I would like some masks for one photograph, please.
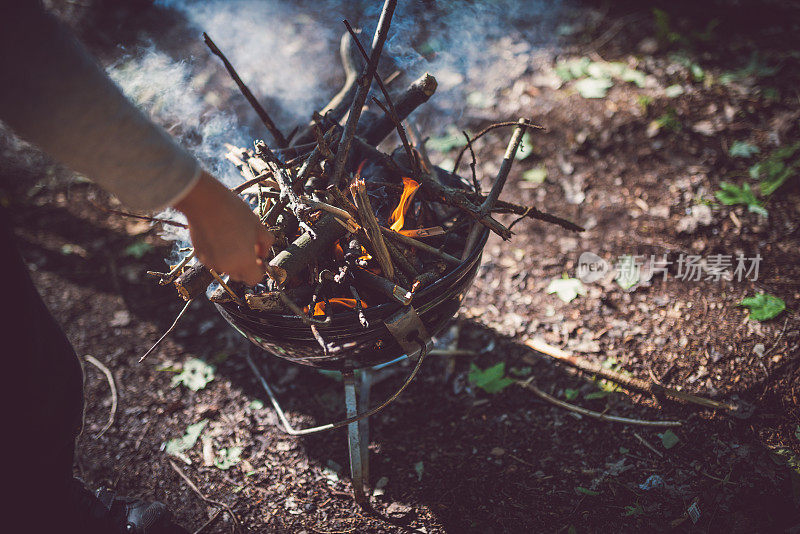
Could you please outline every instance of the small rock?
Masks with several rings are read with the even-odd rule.
[[[758,343],[753,348],[753,352],[758,356],[762,358],[765,352],[765,345],[760,343]]]
[[[718,129],[714,126],[712,122],[707,120],[703,120],[696,123],[691,128],[696,132],[706,136],[713,136],[717,134]]]
[[[130,324],[131,320],[130,313],[126,310],[121,310],[114,312],[113,317],[109,323],[110,326],[115,327],[124,327]]]
[[[500,447],[494,447],[490,452],[491,455],[496,457],[500,457],[504,455],[506,450]]]
[[[386,512],[389,515],[404,515],[411,511],[412,507],[408,505],[397,503],[396,502],[391,504],[387,507]]]
[[[654,38],[649,37],[642,39],[637,46],[638,51],[643,54],[648,55],[655,54],[658,50],[658,41]]]
[[[657,205],[649,208],[649,214],[654,217],[663,218],[669,218],[670,210],[669,206],[665,205]]]
[[[708,226],[713,222],[713,218],[711,210],[709,206],[705,204],[698,204],[693,206],[692,206],[690,214],[680,219],[676,225],[676,230],[680,233],[692,233],[700,226]]]

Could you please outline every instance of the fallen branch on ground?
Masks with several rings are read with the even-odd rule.
[[[95,435],[95,438],[99,438],[113,425],[118,404],[118,396],[115,381],[112,373],[104,364],[89,354],[83,357],[90,363],[104,373],[109,385],[112,397],[112,402],[107,423],[103,427],[98,434]]]
[[[677,421],[654,421],[630,418],[608,415],[587,409],[559,400],[544,392],[532,383],[533,377],[524,382],[520,381],[515,381],[518,385],[531,391],[544,400],[567,410],[599,420],[610,422],[643,426],[664,427],[672,427],[681,426],[682,423]]]

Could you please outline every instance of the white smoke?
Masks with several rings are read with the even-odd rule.
[[[337,90],[344,76],[338,55],[338,41],[344,31],[343,18],[364,29],[361,40],[368,47],[383,2],[330,0],[292,2],[285,0],[156,0],[157,7],[175,10],[197,31],[197,42],[173,44],[170,55],[151,44],[123,57],[108,68],[108,72],[123,91],[169,131],[226,185],[233,186],[243,181],[239,173],[223,156],[227,152],[224,143],[251,147],[253,138],[267,136],[261,125],[252,121],[254,115],[247,106],[238,108],[248,115],[237,117],[234,103],[244,101],[234,84],[226,77],[220,77],[221,61],[200,45],[202,32],[207,32],[285,133],[298,124],[307,123],[313,111],[321,108]],[[552,42],[560,11],[560,1],[534,0],[468,0],[448,2],[399,1],[384,50],[384,69],[392,62],[412,80],[428,70],[440,83],[436,94],[415,118],[425,134],[439,134],[449,125],[460,127],[465,115],[487,116],[497,97],[530,68],[533,54],[539,47]],[[167,236],[186,242],[186,232],[168,232]],[[178,61],[171,58],[185,48],[185,58]]]

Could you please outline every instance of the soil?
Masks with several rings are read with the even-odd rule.
[[[693,45],[689,56],[716,77],[755,49],[782,74],[728,84],[699,82],[670,56],[682,45],[657,40],[651,11],[621,4],[612,9],[577,4],[569,11],[573,27],[555,50],[537,56],[542,69],[529,69],[492,97],[489,108],[464,116],[458,126],[476,132],[491,121],[526,116],[547,129],[532,136],[533,155],[515,165],[503,196],[566,217],[587,228],[578,235],[531,220],[517,224],[512,242],[490,238],[476,281],[453,324],[456,347],[473,355],[429,358],[415,383],[393,404],[371,420],[371,482],[389,479],[371,502],[384,514],[406,517],[410,527],[425,532],[557,532],[661,530],[720,532],[777,532],[797,524],[800,483],[785,459],[800,456],[800,322],[799,182],[796,175],[766,202],[769,218],[715,201],[720,181],[743,182],[750,165],[774,148],[798,141],[797,59],[765,31]],[[141,365],[136,361],[170,324],[181,305],[172,289],[157,286],[144,272],[162,269],[171,248],[149,224],[98,209],[116,204],[105,193],[9,138],[3,144],[2,200],[12,214],[21,250],[44,299],[80,355],[93,355],[112,370],[120,398],[113,426],[99,438],[112,402],[106,377],[90,364],[85,366],[86,416],[74,469],[88,484],[165,501],[184,524],[197,529],[220,511],[199,498],[176,473],[162,445],[202,418],[210,421],[204,433],[216,448],[242,446],[242,462],[226,470],[204,465],[201,443],[186,453],[191,465],[172,459],[206,497],[229,504],[246,532],[402,532],[406,530],[362,513],[351,499],[345,433],[341,430],[298,439],[282,433],[264,394],[242,357],[248,346],[207,301],[194,303],[172,336]],[[675,263],[666,275],[625,290],[610,277],[585,285],[587,293],[566,304],[545,290],[553,279],[575,275],[580,253],[590,251],[613,264],[620,256],[737,255],[762,256],[757,280],[681,280]],[[261,361],[294,426],[312,426],[342,417],[342,383],[311,369],[299,368],[264,353]],[[747,408],[738,416],[616,388],[562,365],[523,346],[533,337],[634,376]],[[484,369],[501,361],[512,376],[529,378],[553,396],[599,412],[638,419],[681,421],[675,446],[666,448],[661,429],[599,421],[563,410],[514,385],[491,395],[468,383],[471,364]],[[551,67],[559,60],[576,57],[626,62],[653,80],[643,88],[616,82],[605,98],[585,99],[568,83],[559,85]],[[175,371],[190,357],[214,363],[216,378],[200,391],[170,385]],[[788,309],[771,321],[752,321],[739,301],[761,291],[783,298]],[[511,132],[500,130],[475,143],[480,170],[492,177]],[[408,369],[400,367],[373,388],[373,399],[385,398],[399,385]],[[698,205],[710,206],[711,220],[683,233],[680,222]],[[739,139],[762,147],[754,159],[732,158],[727,149]],[[705,27],[705,19],[679,11],[677,32]],[[543,164],[548,174],[542,185],[522,179],[523,172]],[[204,532],[231,532],[231,519],[222,512]],[[676,121],[654,133],[651,122],[667,114]],[[684,94],[667,98],[663,88],[679,85]],[[110,56],[97,29],[97,51]],[[151,20],[153,8],[146,4],[141,20]]]

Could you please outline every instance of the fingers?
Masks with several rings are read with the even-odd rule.
[[[256,254],[258,258],[266,258],[270,249],[274,243],[275,239],[274,235],[263,226],[260,223],[257,228],[256,241]]]

